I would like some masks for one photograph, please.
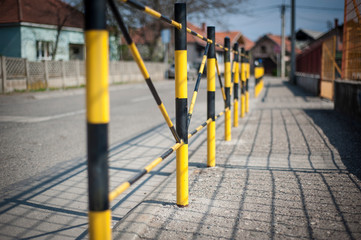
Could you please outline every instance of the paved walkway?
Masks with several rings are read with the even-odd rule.
[[[223,141],[223,125],[217,129],[217,168],[206,168],[206,143],[204,142],[190,159],[190,202],[188,208],[179,208],[175,206],[175,174],[171,176],[147,198],[120,221],[113,229],[113,237],[120,239],[285,239],[299,238],[308,239],[361,239],[361,125],[333,111],[333,103],[307,95],[304,91],[281,80],[268,78],[265,82],[265,87],[258,99],[252,100],[249,114],[240,121],[240,127],[232,129],[232,141],[228,142]]]

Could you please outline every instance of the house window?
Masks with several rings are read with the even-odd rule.
[[[261,46],[261,53],[266,53],[266,47],[265,46]]]
[[[53,52],[53,42],[49,41],[38,41],[36,42],[37,48],[37,59],[40,60],[51,60]]]
[[[69,44],[69,59],[72,60],[83,60],[84,58],[84,45],[82,44]]]

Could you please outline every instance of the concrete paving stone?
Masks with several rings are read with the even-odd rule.
[[[360,157],[353,151],[361,145],[353,140],[360,135],[360,126],[357,131],[345,130],[347,123],[339,133],[328,129],[330,125],[340,124],[351,120],[335,117],[336,113],[332,113],[332,103],[310,96],[293,86],[278,79],[267,79],[263,93],[258,99],[251,99],[252,111],[245,118],[240,120],[240,127],[232,129],[232,140],[228,142],[223,141],[223,129],[217,129],[217,167],[212,169],[203,168],[206,155],[204,149],[191,156],[199,165],[190,168],[190,205],[186,208],[179,209],[174,205],[175,189],[168,187],[175,182],[174,174],[172,180],[158,188],[156,197],[150,195],[138,208],[143,209],[156,198],[159,205],[153,205],[153,218],[148,218],[149,222],[135,234],[129,234],[136,239],[264,239],[335,239],[346,238],[357,239],[361,231],[360,218],[360,178],[349,172],[349,161],[353,159],[360,162]],[[112,230],[120,237],[127,232],[122,223],[129,223],[128,218],[134,220],[135,225],[142,211],[133,211]],[[344,144],[334,135],[350,134],[353,144]],[[321,124],[320,119],[327,122]],[[162,188],[166,189],[163,195]]]

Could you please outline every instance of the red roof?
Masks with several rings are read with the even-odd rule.
[[[82,13],[76,9],[65,3],[59,0],[0,0],[0,23],[17,23],[24,22],[42,24],[55,25],[59,25],[62,21],[66,20],[64,26],[70,27],[83,28],[84,24],[84,17]]]
[[[265,35],[279,46],[281,47],[282,41],[282,40],[281,36],[277,35],[269,34]],[[286,51],[291,52],[291,41],[289,39],[285,38]],[[296,48],[295,49],[296,53],[300,53],[301,51],[300,49]]]
[[[255,44],[253,41],[243,35],[243,37],[242,35],[244,42],[244,46],[243,46],[247,52],[248,51],[249,51]]]
[[[224,39],[227,35],[230,39],[231,45],[232,45],[236,42],[238,42],[242,48],[242,46],[247,50],[248,50],[253,47],[254,43],[254,42],[249,39],[242,34],[241,32],[237,31],[227,31],[225,32],[216,32],[215,36],[216,40],[216,42],[222,45],[224,45]],[[188,22],[187,25],[190,29],[206,37],[207,36],[206,31],[205,25],[202,26],[205,28],[200,28]],[[205,42],[197,37],[196,37],[192,35],[188,34],[187,39],[187,43],[197,43],[204,46]],[[222,50],[220,49],[216,48],[218,49],[216,50]]]

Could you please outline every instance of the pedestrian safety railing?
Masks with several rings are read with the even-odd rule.
[[[249,58],[242,48],[241,52],[237,42],[231,50],[230,39],[226,37],[223,45],[216,43],[215,34],[215,27],[209,25],[206,37],[187,28],[186,3],[176,3],[174,10],[174,20],[168,18],[156,11],[134,0],[123,0],[123,2],[175,27],[174,37],[175,41],[175,73],[176,127],[172,122],[147,70],[140,54],[130,35],[114,0],[86,0],[85,9],[86,69],[87,80],[86,84],[87,114],[87,134],[89,207],[89,235],[91,239],[111,239],[111,220],[110,203],[133,184],[174,152],[176,152],[176,165],[177,191],[176,204],[180,207],[186,207],[188,203],[188,140],[207,126],[207,167],[214,167],[216,163],[216,128],[215,121],[225,114],[225,141],[231,141],[231,98],[233,94],[233,127],[238,126],[239,116],[244,117],[249,110],[249,101],[248,84],[250,73]],[[118,24],[120,29],[153,97],[175,140],[175,144],[129,180],[121,184],[112,191],[108,193],[108,135],[109,111],[108,74],[108,35],[105,16],[106,2]],[[191,100],[190,106],[188,111],[187,80],[187,32],[206,42],[203,56]],[[189,131],[188,127],[191,121],[201,79],[205,66],[207,67],[207,120],[193,131]],[[216,71],[222,93],[225,109],[216,116],[215,107]],[[218,65],[215,48],[217,46],[224,50],[224,87]],[[232,66],[230,60],[231,52],[234,56]],[[242,95],[239,101],[239,91]]]

